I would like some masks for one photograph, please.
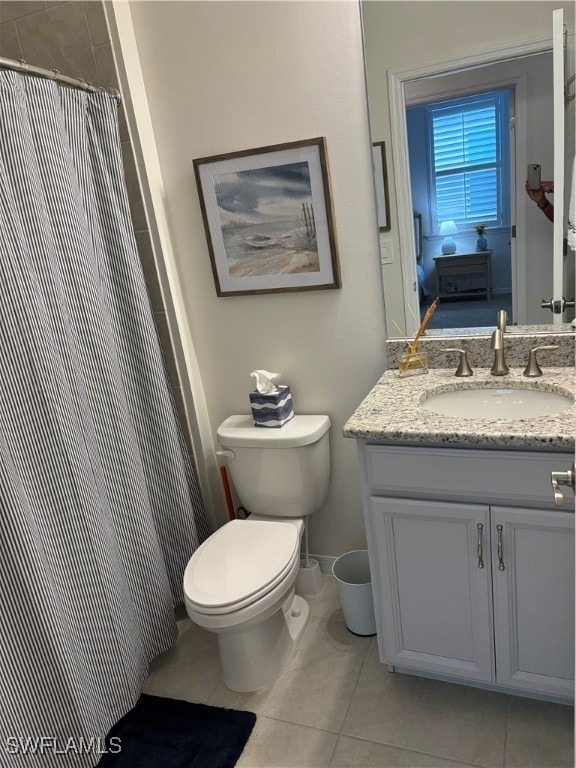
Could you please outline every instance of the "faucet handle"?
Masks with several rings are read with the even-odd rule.
[[[455,352],[460,354],[459,364],[454,375],[458,377],[468,377],[473,375],[473,371],[470,365],[468,360],[467,351],[462,349],[456,348],[446,348],[441,351],[445,353]]]
[[[497,328],[503,333],[505,333],[506,329],[507,318],[507,314],[505,310],[499,310],[497,314]]]
[[[542,376],[542,370],[539,365],[537,359],[537,353],[540,351],[550,351],[559,349],[558,345],[548,345],[544,346],[539,346],[530,350],[528,362],[523,374],[526,377],[538,377]]]

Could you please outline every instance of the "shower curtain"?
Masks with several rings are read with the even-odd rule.
[[[110,97],[57,86],[53,81],[0,70],[0,766],[93,766],[100,760],[105,733],[137,701],[150,661],[175,641],[174,605],[180,602],[185,562],[209,532],[195,473],[174,413],[135,243],[122,168],[115,101]]]

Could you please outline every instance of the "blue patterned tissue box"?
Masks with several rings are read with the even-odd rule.
[[[255,426],[260,427],[279,428],[293,418],[294,414],[291,394],[289,385],[278,385],[279,392],[268,394],[263,394],[257,391],[249,393],[251,408]]]

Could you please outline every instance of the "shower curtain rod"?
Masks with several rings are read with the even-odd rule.
[[[76,88],[91,92],[106,92],[119,103],[121,102],[121,95],[117,88],[95,86],[82,78],[76,78],[61,74],[59,70],[55,69],[46,69],[29,64],[23,59],[15,60],[0,56],[0,68],[8,69],[53,80]]]

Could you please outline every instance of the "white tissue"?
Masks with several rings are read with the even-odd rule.
[[[250,376],[256,379],[256,388],[259,393],[264,394],[270,394],[277,393],[279,390],[273,382],[274,379],[278,378],[281,374],[271,372],[264,370],[256,370],[250,373]]]

